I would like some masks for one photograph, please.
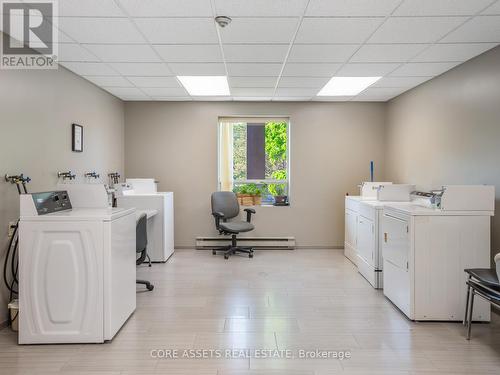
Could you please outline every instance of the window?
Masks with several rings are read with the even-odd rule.
[[[219,190],[230,191],[240,193],[260,195],[263,205],[275,204],[280,199],[276,196],[289,196],[289,120],[285,118],[220,118],[219,123]]]

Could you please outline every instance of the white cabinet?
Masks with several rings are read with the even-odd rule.
[[[166,262],[174,252],[174,201],[173,192],[155,192],[151,193],[146,193],[125,195],[117,197],[117,207],[144,209],[153,209],[159,213],[148,220],[148,247],[147,252],[153,262]]]

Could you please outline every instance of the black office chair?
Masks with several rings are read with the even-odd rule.
[[[215,225],[220,234],[231,235],[231,245],[215,248],[212,251],[213,255],[216,255],[217,251],[224,251],[224,258],[227,259],[232,255],[238,252],[248,254],[249,258],[253,258],[253,249],[250,247],[242,247],[237,245],[237,234],[244,232],[248,232],[253,230],[254,226],[251,222],[251,215],[255,214],[256,210],[248,208],[244,209],[246,213],[246,221],[237,220],[233,221],[227,221],[238,216],[240,212],[240,207],[235,193],[222,191],[213,193],[211,199],[212,214],[215,220]]]
[[[467,329],[466,337],[470,341],[474,302],[474,297],[478,296],[488,301],[496,307],[500,308],[500,282],[495,269],[464,269],[468,277],[466,282],[467,286],[467,292],[465,314],[463,322]]]
[[[136,261],[136,265],[142,264],[145,260],[147,256],[147,214],[142,214],[136,224],[136,253],[140,254],[139,258]],[[154,289],[154,285],[152,285],[149,281],[137,279],[135,283],[145,285],[148,290],[150,291]]]

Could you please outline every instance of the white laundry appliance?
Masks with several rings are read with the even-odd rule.
[[[386,202],[377,201],[378,190],[384,188],[390,188],[391,194],[384,194],[383,199],[388,199],[393,198],[394,200],[403,199],[409,202],[410,196],[410,191],[415,189],[413,185],[403,185],[384,182],[385,183],[363,183],[361,190],[367,194],[360,196],[346,196],[346,220],[345,255],[355,263],[359,272],[374,288],[379,289],[383,288],[383,266],[382,253],[381,249],[380,220],[383,214],[382,209]]]
[[[377,195],[377,190],[380,185],[392,184],[392,182],[364,182],[358,186],[360,189],[360,196],[351,196],[347,195],[345,198],[345,226],[344,249],[344,255],[356,265],[357,263],[357,253],[356,249],[357,243],[357,230],[359,214],[358,215],[359,207],[359,202],[363,200],[375,200]]]
[[[127,179],[126,182],[115,186],[117,206],[125,208],[135,208],[139,210],[154,210],[158,213],[148,220],[148,254],[152,262],[166,262],[174,252],[174,211],[173,192],[157,192],[156,184],[154,179]]]
[[[19,344],[64,343],[100,343],[112,339],[136,308],[136,274],[135,229],[136,223],[135,210],[120,208],[88,208],[71,205],[71,196],[65,190],[21,195],[20,205],[19,294]]]
[[[381,227],[382,234],[384,294],[409,318],[415,320],[457,321],[463,319],[465,311],[466,293],[466,279],[464,268],[490,268],[490,222],[494,212],[495,194],[493,186],[446,186],[438,193],[416,194],[413,201],[408,203],[389,203],[384,206]],[[475,306],[473,319],[479,321],[490,321],[490,308],[487,302],[479,300]]]

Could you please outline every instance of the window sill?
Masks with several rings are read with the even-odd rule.
[[[292,206],[290,204],[285,206],[286,205],[279,206],[278,204],[278,206],[271,204],[262,204],[260,205],[243,206],[241,204],[240,206],[242,209],[249,208],[265,207],[284,208]]]

